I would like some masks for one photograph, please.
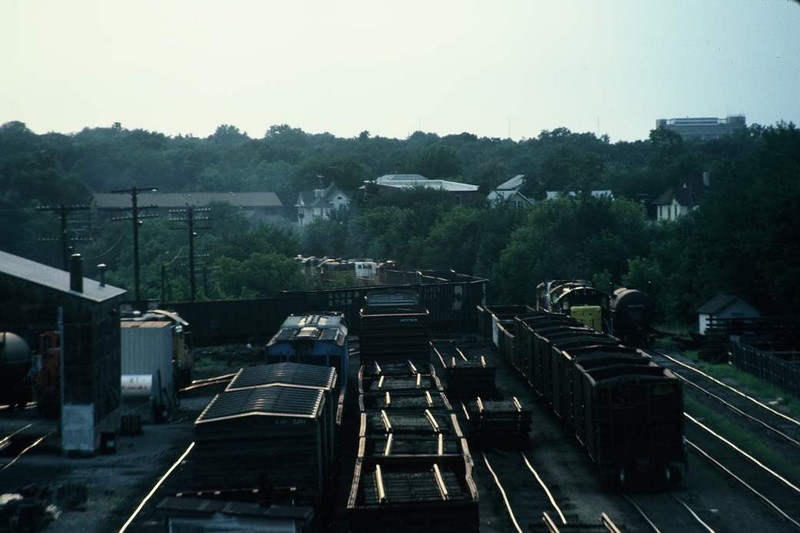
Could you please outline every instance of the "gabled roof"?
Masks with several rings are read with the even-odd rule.
[[[546,191],[546,199],[550,200],[552,199],[568,197],[573,197],[577,196],[577,193],[573,191],[566,193],[559,191]],[[613,192],[610,190],[590,190],[590,195],[595,198],[608,198],[613,200]]]
[[[4,252],[0,252],[0,275],[8,276],[48,288],[77,297],[98,302],[102,302],[118,296],[124,295],[127,291],[123,289],[109,285],[102,285],[97,281],[83,277],[83,292],[78,292],[70,289],[70,272],[55,268]]]
[[[377,185],[400,189],[409,189],[418,187],[436,189],[451,192],[473,192],[479,189],[478,185],[474,185],[438,179],[429,179],[423,176],[416,174],[391,174],[378,177],[374,182]]]
[[[518,190],[494,190],[487,195],[487,200],[491,202],[498,203],[506,202],[515,197],[520,199],[529,204],[533,205],[535,203],[529,199]]]
[[[307,191],[301,191],[298,196],[296,207],[330,207],[332,204],[332,199],[337,195],[341,195],[345,197],[349,203],[350,199],[348,195],[336,185],[331,184],[326,188]]]
[[[525,181],[525,174],[520,174],[515,176],[503,183],[497,186],[495,190],[498,191],[514,191],[520,189],[524,185]]]
[[[707,187],[703,182],[702,176],[691,178],[684,182],[680,188],[669,189],[657,197],[653,202],[654,205],[668,205],[672,204],[673,200],[679,205],[691,208],[697,206]]]
[[[738,303],[740,303],[752,308],[752,306],[738,296],[730,294],[718,294],[701,306],[697,308],[696,312],[699,314],[705,314],[712,315],[717,314],[730,307]]]
[[[235,390],[221,393],[216,396],[196,420],[195,425],[216,421],[247,416],[266,416],[308,418],[315,418],[319,415],[323,400],[323,390],[314,388],[301,388],[282,385],[278,385],[271,387],[260,387]]]
[[[210,192],[176,193],[143,192],[138,195],[138,206],[148,206],[152,205],[161,208],[180,208],[188,206],[206,206],[214,202],[227,203],[234,207],[251,208],[280,207],[284,206],[274,192],[244,192],[234,193]],[[99,208],[123,209],[131,207],[131,198],[128,194],[105,193],[94,193],[94,204]]]

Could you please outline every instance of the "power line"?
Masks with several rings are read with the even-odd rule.
[[[195,268],[194,238],[197,234],[196,231],[201,230],[210,229],[209,227],[196,225],[196,222],[201,222],[208,221],[210,218],[202,214],[212,211],[210,208],[198,208],[187,205],[187,208],[170,210],[170,222],[182,222],[188,231],[189,243],[189,269],[190,297],[191,301],[195,301],[196,295]],[[185,229],[182,227],[175,227],[174,229]],[[198,217],[196,213],[202,213]]]
[[[157,214],[139,214],[140,210],[156,208],[156,205],[144,206],[138,206],[138,195],[142,192],[155,192],[159,189],[152,187],[141,188],[133,187],[129,189],[109,191],[112,193],[121,194],[130,194],[132,205],[130,209],[130,216],[112,218],[112,221],[127,220],[131,220],[133,225],[134,266],[135,292],[135,298],[137,302],[141,302],[140,285],[139,243],[138,245],[139,227],[142,223],[142,219],[149,218],[154,218],[158,216]]]
[[[83,241],[89,241],[89,238],[71,237],[67,229],[68,223],[68,214],[74,211],[83,210],[89,210],[91,206],[85,205],[69,205],[61,204],[57,206],[37,206],[36,211],[51,211],[56,212],[60,216],[61,228],[60,239],[41,239],[44,240],[60,240],[62,245],[63,270],[69,271],[69,259],[72,247],[70,242]]]

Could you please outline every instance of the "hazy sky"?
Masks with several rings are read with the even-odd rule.
[[[427,1],[171,0],[0,0],[0,124],[17,119],[39,134],[50,131],[67,133],[120,122],[125,128],[207,137],[221,124],[232,124],[258,139],[271,125],[285,123],[309,132],[352,137],[367,129],[374,135],[404,138],[417,129],[442,134],[468,132],[487,137],[535,137],[541,130],[561,127],[610,135],[612,141],[646,139],[657,118],[745,114],[748,123],[773,124],[781,120],[800,124],[800,4],[790,0],[535,0]]]

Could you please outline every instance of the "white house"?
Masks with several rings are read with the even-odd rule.
[[[526,197],[520,190],[524,184],[524,175],[519,174],[501,184],[487,195],[487,201],[492,208],[501,205],[510,205],[516,207],[526,207],[534,204],[534,201]]]
[[[321,219],[325,220],[329,219],[334,212],[341,209],[346,209],[349,205],[351,200],[349,196],[335,184],[331,183],[327,188],[310,191],[303,191],[299,194],[296,206],[298,219],[298,226],[303,227],[316,219]]]
[[[667,190],[654,200],[653,204],[656,208],[656,219],[659,221],[674,221],[699,207],[700,199],[704,194],[709,185],[710,181],[709,172],[704,172],[701,179],[691,179],[684,182],[680,188]]]
[[[719,294],[701,306],[697,309],[698,317],[698,330],[699,334],[704,335],[709,324],[710,319],[715,318],[754,318],[760,316],[760,312],[742,299],[734,295],[728,294]]]

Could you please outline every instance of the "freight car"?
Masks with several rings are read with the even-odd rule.
[[[26,341],[16,334],[3,331],[0,335],[0,378],[0,405],[6,405],[11,408],[18,407],[22,410],[31,398],[32,384],[30,379],[32,362],[30,349]]]
[[[617,289],[610,295],[592,286],[591,282],[584,280],[551,280],[538,284],[536,297],[537,309],[564,314],[574,317],[593,329],[613,334],[628,345],[643,347],[647,346],[650,332],[655,315],[655,304],[648,294],[636,289],[622,287]]]
[[[366,364],[359,369],[360,415],[359,448],[347,507],[350,530],[355,532],[378,531],[414,531],[428,529],[438,531],[478,531],[479,525],[477,488],[472,477],[472,462],[468,446],[452,408],[430,364],[417,365],[409,361],[405,363]]]
[[[623,287],[615,290],[610,303],[611,321],[612,332],[625,343],[630,345],[644,347],[649,345],[649,339],[655,314],[655,305],[652,299],[648,294],[638,290]]]
[[[516,317],[514,325],[499,329],[504,339],[494,342],[496,349],[526,379],[533,389],[570,430],[608,479],[626,487],[641,479],[657,480],[663,485],[677,482],[685,469],[686,456],[683,444],[683,404],[681,383],[670,371],[656,365],[645,351],[625,346],[615,337],[592,330],[573,317],[541,311]],[[483,313],[493,314],[492,308],[486,308]]]

